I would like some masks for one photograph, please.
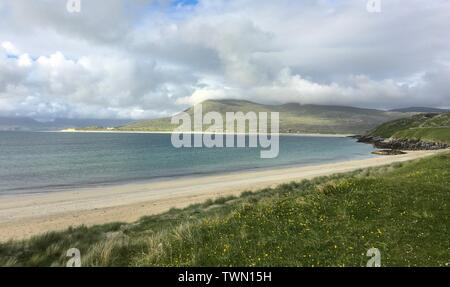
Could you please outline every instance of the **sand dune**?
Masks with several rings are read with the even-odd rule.
[[[36,194],[6,195],[0,196],[0,240],[21,239],[49,231],[65,229],[70,226],[85,225],[89,226],[99,224],[118,221],[125,222],[133,222],[145,215],[157,214],[168,210],[173,207],[180,208],[212,198],[231,195],[237,195],[246,190],[255,190],[288,182],[355,170],[361,168],[383,165],[415,159],[434,154],[438,151],[414,151],[404,155],[390,156],[311,166],[301,167],[278,168],[270,170],[239,172],[207,176],[160,180],[151,182],[76,189],[57,192]]]

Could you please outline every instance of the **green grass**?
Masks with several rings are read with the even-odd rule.
[[[420,114],[407,118],[400,119],[388,122],[381,125],[369,132],[368,135],[386,138],[397,138],[416,139],[426,141],[450,143],[450,113],[445,113],[441,114]]]
[[[433,142],[446,143],[450,144],[450,113],[444,113],[440,114],[423,114],[415,115],[409,118],[395,120],[383,124],[371,131],[368,135],[377,136],[385,138],[410,139],[420,140],[426,142]]]
[[[422,127],[450,127],[450,113],[442,113],[444,114],[440,114],[424,122],[421,126]]]
[[[393,136],[396,132],[410,128],[414,128],[418,127],[423,124],[428,120],[432,118],[436,114],[419,114],[413,116],[409,118],[404,118],[384,123],[376,128],[369,132],[369,135],[375,136],[379,136],[385,138],[389,138]]]
[[[405,138],[418,140],[426,142],[436,142],[450,144],[450,127],[438,127],[434,128],[414,128],[398,131],[391,137],[396,138]]]
[[[29,240],[0,244],[0,265],[31,266],[53,266],[64,265],[66,250],[73,247],[80,249],[84,266],[365,266],[368,259],[365,254],[369,248],[377,247],[381,252],[383,266],[450,266],[450,153],[446,152],[430,158],[311,180],[281,185],[277,188],[245,193],[240,197],[221,198],[192,206],[181,210],[175,209],[163,214],[144,218],[134,224],[112,224],[87,228],[83,227],[36,237]]]

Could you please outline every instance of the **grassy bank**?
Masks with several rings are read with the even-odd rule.
[[[122,224],[118,223],[87,228],[83,227],[51,233],[24,241],[0,244],[0,266],[63,266],[67,260],[65,253],[70,248],[80,248],[83,266],[296,266],[363,266],[367,263],[366,251],[372,247],[378,248],[382,255],[382,266],[450,266],[450,152],[426,159],[383,167],[363,170],[346,174],[287,184],[253,193],[248,192],[237,198],[222,198],[196,205],[180,210],[175,209],[163,214],[144,218],[134,224]]]
[[[443,143],[450,144],[450,127],[439,127],[435,128],[413,128],[405,130],[402,130],[396,133],[393,137],[402,139],[403,138],[418,140],[426,142],[430,142]]]
[[[385,138],[408,139],[419,140],[425,142],[433,142],[450,144],[450,113],[444,113],[440,114],[423,114],[415,115],[409,118],[405,118],[392,121],[383,124],[371,131],[368,135]]]

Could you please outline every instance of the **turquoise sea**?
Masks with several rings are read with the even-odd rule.
[[[370,145],[358,143],[352,138],[297,136],[281,136],[279,157],[272,159],[261,159],[259,148],[174,148],[171,143],[170,134],[142,134],[27,132],[0,132],[0,194],[57,191],[63,189],[93,185],[103,185],[183,176],[187,176],[283,166],[300,166],[374,157],[369,153],[374,149]]]

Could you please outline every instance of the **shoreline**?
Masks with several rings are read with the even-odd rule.
[[[49,131],[44,132],[59,133],[99,133],[122,134],[167,134],[178,133],[183,134],[181,133],[192,134],[220,134],[225,135],[229,134],[240,135],[259,135],[259,133],[228,133],[224,132],[218,133],[207,132],[185,131],[178,132],[170,131],[130,131],[108,130],[79,130],[65,129],[67,130]],[[277,135],[282,136],[293,136],[316,137],[349,137],[356,136],[356,134],[338,134],[316,133],[277,133]]]
[[[0,207],[0,241],[6,241],[12,239],[25,239],[45,232],[65,229],[71,226],[85,225],[89,226],[114,222],[133,222],[146,215],[152,215],[165,212],[172,208],[182,208],[192,204],[203,202],[208,199],[232,195],[238,196],[244,191],[249,190],[253,191],[267,187],[273,187],[279,184],[322,176],[348,172],[364,168],[379,166],[421,158],[446,151],[411,151],[403,155],[388,156],[298,167],[282,167],[265,170],[232,172],[228,173],[173,179],[164,179],[143,183],[132,183],[107,186],[79,188],[51,193],[39,193],[8,195],[1,196]]]
[[[387,156],[385,155],[370,153],[365,157],[350,159],[344,159],[332,160],[325,162],[315,162],[284,164],[269,166],[257,167],[253,167],[241,169],[221,171],[203,172],[183,174],[160,176],[122,180],[118,180],[110,182],[105,182],[69,185],[51,186],[45,186],[8,190],[0,192],[0,200],[7,197],[12,197],[21,195],[25,196],[28,195],[47,194],[64,192],[77,190],[79,191],[113,187],[126,186],[131,184],[142,185],[149,185],[164,181],[174,181],[188,179],[193,179],[216,176],[223,176],[254,172],[267,172],[280,169],[288,169],[313,167],[321,165],[368,159],[384,156]]]

